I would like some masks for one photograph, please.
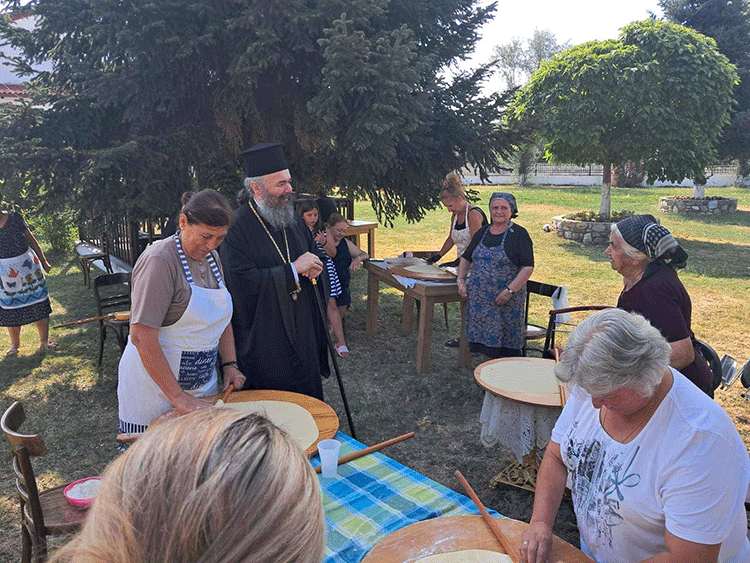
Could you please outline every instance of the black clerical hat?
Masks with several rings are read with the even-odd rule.
[[[255,178],[283,170],[288,169],[287,161],[281,143],[260,143],[240,153],[244,170],[247,177]]]

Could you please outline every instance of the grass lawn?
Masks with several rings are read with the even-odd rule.
[[[483,395],[473,382],[472,370],[456,368],[456,350],[443,347],[442,342],[457,334],[458,306],[449,306],[449,329],[444,326],[441,313],[436,312],[432,354],[433,372],[421,377],[414,372],[416,332],[403,336],[399,330],[401,295],[393,289],[381,289],[378,335],[369,338],[365,333],[365,271],[357,271],[351,285],[355,301],[346,323],[351,356],[340,363],[359,439],[368,445],[414,429],[419,437],[389,449],[388,454],[452,488],[459,489],[451,474],[460,468],[486,504],[511,517],[529,519],[532,499],[529,493],[509,488],[490,489],[487,482],[509,459],[507,452],[479,445],[479,414]],[[0,409],[6,409],[13,400],[22,400],[27,411],[29,431],[42,433],[50,453],[35,464],[41,488],[100,473],[117,452],[113,441],[117,426],[116,379],[118,355],[114,338],[107,339],[103,369],[96,369],[98,333],[95,323],[52,332],[61,350],[46,354],[35,352],[39,342],[33,326],[23,328],[20,356],[0,359]],[[698,337],[743,363],[750,355],[750,338],[746,329],[750,318],[750,190],[727,188],[708,190],[709,194],[737,197],[739,211],[731,216],[687,218],[657,214],[659,195],[689,195],[689,189],[674,188],[613,189],[612,208],[654,213],[670,229],[691,256],[680,276],[693,300],[693,329]],[[521,212],[516,222],[527,228],[534,242],[537,266],[531,279],[568,286],[570,305],[615,303],[623,282],[602,253],[604,247],[585,247],[541,230],[553,215],[598,207],[599,188],[593,187],[478,187],[484,208],[492,190],[514,191]],[[82,285],[82,276],[72,255],[49,255],[54,268],[48,278],[53,304],[52,325],[95,315],[92,291]],[[404,250],[438,249],[448,232],[449,216],[443,209],[431,212],[417,225],[397,219],[393,228],[376,228],[376,257],[394,256]],[[20,550],[17,507],[7,453],[0,465],[0,562],[18,560]],[[750,443],[750,425],[739,385],[727,391],[717,391],[717,401],[731,414],[746,443]],[[575,544],[577,532],[569,506],[564,505],[554,531]],[[324,383],[326,396],[339,414],[342,429],[348,431],[335,382],[331,378]],[[545,324],[549,302],[543,298],[533,299],[532,317]],[[356,203],[356,218],[374,220],[374,213],[367,202]],[[9,346],[7,331],[0,335],[0,353]]]

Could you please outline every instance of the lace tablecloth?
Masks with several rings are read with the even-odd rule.
[[[486,447],[491,447],[499,443],[511,450],[520,464],[523,457],[536,449],[541,452],[548,444],[556,421],[562,410],[560,406],[550,406],[530,404],[494,395],[486,391],[480,416],[481,428],[481,442]]]

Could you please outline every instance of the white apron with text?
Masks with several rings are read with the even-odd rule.
[[[196,397],[208,396],[218,392],[216,364],[219,339],[232,318],[232,301],[212,255],[207,255],[208,262],[219,284],[219,289],[209,289],[200,287],[195,284],[177,234],[175,240],[187,280],[191,288],[191,297],[184,313],[175,324],[159,328],[158,340],[173,374],[177,374],[178,383],[187,392]],[[118,389],[120,432],[143,432],[151,421],[168,410],[173,406],[147,372],[142,362],[138,351],[129,338],[128,343],[120,361]]]

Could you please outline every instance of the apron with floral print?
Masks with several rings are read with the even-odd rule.
[[[484,245],[484,238],[489,230],[487,229],[472,255],[472,269],[467,281],[468,302],[467,311],[467,336],[469,341],[479,343],[494,348],[503,347],[522,350],[524,342],[524,311],[526,287],[514,293],[508,303],[502,306],[495,304],[495,298],[517,275],[521,268],[511,262],[504,249],[505,241],[511,226],[510,223],[504,234],[500,245],[491,248]]]

